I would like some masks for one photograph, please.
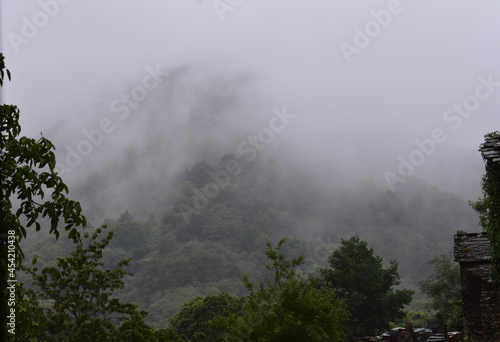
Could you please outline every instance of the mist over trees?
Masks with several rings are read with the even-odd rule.
[[[419,283],[433,272],[427,261],[450,250],[454,233],[459,229],[470,231],[477,229],[476,216],[461,196],[444,191],[412,176],[391,191],[378,182],[357,174],[350,179],[337,170],[335,162],[319,163],[309,157],[299,158],[287,151],[286,131],[273,137],[272,143],[262,144],[260,132],[271,133],[278,119],[293,115],[283,107],[263,115],[261,102],[249,107],[240,95],[254,80],[252,75],[242,74],[233,78],[216,79],[217,88],[207,92],[205,81],[186,94],[183,84],[192,85],[190,68],[175,68],[169,76],[178,81],[159,89],[154,101],[143,103],[141,120],[132,117],[122,123],[123,134],[138,137],[134,142],[124,140],[111,155],[112,142],[104,140],[89,159],[81,161],[77,168],[84,176],[65,172],[75,198],[80,199],[92,220],[89,229],[104,225],[114,232],[99,243],[95,234],[86,248],[78,241],[55,241],[45,228],[55,226],[50,220],[34,220],[41,229],[36,238],[23,241],[22,247],[27,260],[34,258],[38,262],[19,275],[28,290],[22,296],[26,314],[20,325],[39,324],[32,336],[71,336],[74,340],[134,338],[138,340],[213,340],[221,335],[227,340],[297,340],[324,341],[382,332],[394,322],[412,316],[404,311],[423,310],[422,302],[411,303],[412,294],[433,296],[431,283]],[[73,203],[68,212],[61,209],[64,217],[74,221],[71,209],[80,214],[80,206]],[[236,122],[229,134],[224,135],[220,120]],[[262,117],[248,118],[249,126],[239,120],[256,108]],[[173,117],[162,117],[156,108],[177,114]],[[75,297],[67,297],[69,288],[75,289]],[[51,132],[56,138],[64,124]],[[350,253],[363,256],[354,263]],[[64,149],[60,159],[67,162]],[[243,148],[252,153],[240,153]]]
[[[227,156],[217,163],[199,162],[183,173],[177,186],[173,188],[163,215],[158,218],[139,219],[132,213],[133,207],[115,219],[108,219],[103,222],[114,231],[114,237],[103,253],[103,263],[109,267],[124,258],[131,258],[129,270],[135,276],[125,279],[125,288],[118,293],[121,299],[138,305],[149,313],[145,320],[159,328],[168,327],[168,318],[179,312],[182,306],[196,296],[203,298],[224,291],[236,297],[248,294],[240,278],[244,274],[257,283],[263,282],[271,276],[263,266],[266,262],[265,251],[267,237],[275,241],[284,235],[293,236],[282,248],[283,253],[293,258],[302,255],[305,260],[304,270],[308,274],[319,274],[319,267],[328,267],[328,259],[334,250],[341,246],[341,238],[348,239],[354,235],[367,242],[374,252],[388,261],[394,259],[399,263],[398,272],[405,287],[418,292],[418,282],[431,274],[432,269],[426,263],[435,256],[451,249],[451,237],[457,229],[475,226],[475,217],[465,201],[453,194],[444,192],[416,179],[407,181],[398,193],[387,192],[367,183],[354,188],[331,193],[316,183],[317,179],[307,175],[301,167],[275,158],[258,160],[220,190],[218,195],[190,216],[189,223],[184,220],[181,203],[194,208],[193,202],[210,179],[210,174],[222,170]],[[47,237],[26,243],[29,258],[37,253],[42,264],[50,261],[51,250],[67,253],[61,242],[55,243]],[[285,177],[280,177],[282,168],[286,170]]]
[[[483,232],[490,238],[495,279],[500,280],[500,195],[499,132],[485,133],[497,130],[500,101],[500,50],[490,37],[500,30],[500,2],[412,1],[259,1],[225,0],[144,1],[120,0],[94,1],[0,1],[0,102],[0,322],[0,341],[93,341],[239,342],[350,341],[357,336],[378,335],[411,322],[415,328],[433,328],[440,325],[435,312],[439,312],[449,329],[463,329],[458,266],[450,256],[456,231]]]

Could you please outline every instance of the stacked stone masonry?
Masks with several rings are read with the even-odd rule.
[[[490,259],[491,251],[489,241],[484,233],[466,233],[462,231],[458,231],[454,238],[454,253],[455,261],[460,263],[462,294],[462,306],[466,333],[476,336],[477,341],[497,341],[500,336],[499,330],[500,324],[500,290],[493,282],[491,278],[492,267]]]
[[[479,151],[480,151],[484,159],[488,160],[492,160],[494,162],[500,162],[500,138],[490,138],[485,141],[482,145]]]

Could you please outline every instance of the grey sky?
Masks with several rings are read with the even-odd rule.
[[[54,0],[28,1],[2,0],[2,49],[14,79],[6,86],[4,100],[18,105],[21,109],[24,134],[33,136],[54,126],[59,119],[74,117],[81,111],[98,102],[109,103],[142,80],[146,67],[159,65],[164,70],[191,63],[206,63],[222,74],[237,71],[248,72],[259,76],[256,94],[263,94],[269,104],[267,116],[271,117],[273,108],[286,107],[297,116],[282,139],[290,139],[290,152],[322,162],[335,161],[344,172],[364,175],[384,184],[384,171],[397,172],[400,156],[406,159],[418,148],[415,142],[431,138],[434,130],[439,129],[446,136],[415,170],[415,175],[464,195],[471,192],[478,183],[482,162],[476,150],[485,133],[499,129],[500,85],[500,46],[496,37],[500,31],[500,3],[496,1],[360,1],[240,0],[82,1],[60,1]],[[24,17],[32,24],[39,20],[38,31],[28,38],[23,33]],[[465,105],[474,109],[466,118],[455,112],[454,104]],[[372,29],[368,42],[356,45],[356,34]],[[474,100],[476,89],[489,78],[491,84],[480,89],[482,99]],[[347,43],[357,51],[346,56],[345,49]],[[45,24],[42,13],[52,12]],[[232,10],[221,12],[223,2]],[[87,127],[98,126],[93,117]],[[448,109],[454,112],[443,116]]]

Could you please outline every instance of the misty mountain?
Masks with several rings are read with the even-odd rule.
[[[104,224],[114,231],[114,237],[105,257],[105,263],[111,265],[123,258],[133,257],[130,269],[134,275],[120,296],[139,305],[150,313],[148,320],[158,326],[165,326],[167,318],[174,314],[182,304],[197,295],[207,295],[225,291],[242,296],[245,292],[240,279],[244,273],[252,279],[263,280],[268,273],[263,269],[265,242],[268,238],[275,241],[285,235],[292,237],[285,250],[292,256],[303,255],[306,259],[306,272],[315,274],[319,266],[326,266],[328,256],[339,246],[340,240],[356,234],[369,243],[386,261],[397,260],[404,286],[416,288],[418,281],[428,276],[431,270],[426,262],[438,254],[451,252],[453,235],[460,229],[470,231],[477,230],[477,218],[465,201],[458,196],[441,190],[415,178],[399,185],[395,193],[363,180],[347,185],[318,170],[313,170],[277,154],[269,153],[260,156],[250,163],[246,163],[235,155],[227,154],[212,163],[202,160],[177,175],[176,181],[169,185],[169,191],[159,197],[156,207],[162,207],[162,214],[143,219],[131,213],[141,213],[144,204],[137,193],[138,202],[118,217],[104,220]],[[60,241],[55,246],[51,236],[25,248],[29,256],[35,251],[48,261],[55,252],[62,253],[68,248]],[[227,170],[236,170],[234,161],[240,166],[240,172],[233,176]]]
[[[431,270],[426,262],[436,255],[451,252],[453,236],[459,228],[469,231],[477,230],[477,218],[465,201],[456,195],[442,191],[417,179],[411,179],[394,192],[385,191],[367,182],[359,182],[356,187],[345,188],[340,184],[328,186],[301,165],[271,157],[257,160],[228,181],[220,176],[218,185],[213,175],[222,175],[229,160],[235,160],[235,155],[225,155],[217,163],[199,162],[183,174],[167,202],[163,216],[159,220],[135,221],[128,212],[116,220],[106,220],[107,225],[114,230],[116,237],[107,257],[112,260],[132,254],[134,258],[132,269],[134,276],[123,295],[127,299],[134,299],[150,312],[152,321],[161,326],[165,324],[164,318],[176,312],[180,305],[194,295],[205,295],[225,291],[238,295],[245,294],[240,278],[244,273],[253,279],[262,280],[268,273],[263,269],[265,241],[269,238],[274,241],[285,235],[293,237],[286,250],[292,255],[304,255],[306,259],[306,271],[313,274],[319,265],[326,266],[327,258],[338,245],[341,239],[357,234],[371,245],[386,261],[397,260],[404,285],[416,288],[418,281],[428,276]]]
[[[436,255],[451,252],[453,234],[458,230],[478,231],[476,216],[463,198],[412,176],[397,184],[394,192],[388,189],[379,170],[384,168],[383,163],[348,152],[357,148],[358,136],[354,144],[313,150],[308,140],[298,139],[293,127],[296,114],[291,109],[269,102],[260,90],[258,76],[243,72],[221,72],[205,65],[187,65],[166,71],[162,81],[140,101],[132,102],[135,86],[126,87],[113,101],[96,104],[80,115],[61,121],[45,135],[56,143],[59,171],[70,186],[72,198],[78,199],[95,227],[104,221],[116,234],[104,259],[111,265],[122,258],[132,257],[131,270],[134,274],[126,288],[120,295],[150,312],[149,321],[164,327],[167,319],[192,297],[226,291],[236,295],[245,293],[240,278],[244,273],[255,279],[266,277],[263,253],[266,239],[276,240],[285,235],[293,237],[287,247],[290,254],[306,256],[306,271],[313,274],[319,266],[326,266],[328,255],[339,245],[340,239],[357,234],[387,261],[397,260],[404,286],[414,287],[432,271],[426,263]],[[39,249],[42,260],[49,260],[55,247],[48,248],[48,238],[27,247],[27,255]],[[451,165],[461,159],[458,151],[438,165],[447,180],[454,177]],[[471,179],[478,172],[470,158],[466,158]],[[58,242],[56,250],[63,253],[66,248]],[[343,156],[333,157],[337,150],[343,150]],[[467,193],[468,185],[458,191]]]
[[[316,113],[301,113],[298,108],[289,108],[284,104],[271,102],[264,90],[261,78],[256,74],[198,63],[175,67],[168,70],[153,70],[152,66],[145,69],[142,83],[130,81],[129,86],[106,96],[112,100],[98,103],[71,117],[60,121],[44,134],[55,143],[59,171],[90,216],[102,219],[133,208],[135,215],[144,218],[152,214],[160,216],[171,195],[172,186],[181,181],[182,173],[202,159],[215,164],[223,154],[234,154],[247,164],[265,158],[274,158],[279,163],[286,161],[300,166],[304,173],[313,175],[320,188],[341,184],[348,188],[355,186],[359,180],[367,180],[377,186],[388,189],[383,170],[397,172],[397,163],[386,161],[390,153],[381,154],[376,145],[384,146],[383,136],[372,142],[369,135],[359,135],[358,130],[365,130],[362,124],[348,137],[348,132],[329,141],[315,139],[321,136],[304,125],[304,115],[313,117]],[[444,188],[474,200],[479,194],[482,163],[473,145],[469,150],[449,149],[430,156],[415,174],[424,176]],[[332,134],[337,131],[335,127],[336,113],[332,113]],[[285,177],[288,171],[279,170],[280,178]],[[156,82],[150,85],[143,80],[152,81],[156,77]],[[370,142],[369,147],[361,142]],[[395,140],[394,146],[401,144]]]
[[[51,0],[34,2],[6,1],[0,5],[0,14],[4,36],[2,50],[14,78],[2,88],[1,99],[20,107],[22,134],[36,139],[40,132],[56,146],[57,170],[70,190],[69,197],[80,202],[89,223],[88,232],[103,224],[115,232],[102,260],[110,269],[122,258],[131,258],[131,275],[119,296],[149,312],[148,321],[161,328],[191,298],[224,292],[239,296],[246,294],[240,276],[247,275],[254,284],[270,275],[263,267],[266,241],[289,237],[285,250],[287,256],[305,256],[304,273],[315,275],[342,241],[356,234],[387,262],[397,260],[403,287],[418,291],[409,310],[421,310],[424,299],[417,286],[433,269],[426,263],[437,255],[450,253],[456,231],[479,232],[477,216],[467,203],[481,195],[481,177],[485,170],[478,148],[487,132],[498,130],[500,76],[498,44],[491,44],[491,32],[498,32],[500,2],[481,3],[446,1],[435,2],[271,1],[154,1],[145,4],[133,1],[75,2]],[[38,253],[41,267],[70,252],[74,243],[48,234],[47,223],[41,219],[42,229],[21,243],[27,262]]]
[[[134,103],[125,111],[123,101],[119,107],[120,95],[107,103],[99,103],[72,117],[61,121],[44,134],[55,142],[60,172],[89,211],[102,217],[107,213],[120,211],[134,203],[149,201],[152,207],[141,207],[144,212],[157,210],[154,202],[164,199],[169,185],[179,172],[201,159],[211,160],[220,156],[221,151],[235,150],[248,133],[260,129],[263,114],[272,113],[272,107],[266,108],[266,113],[254,95],[256,76],[244,72],[220,74],[203,65],[190,65],[172,69],[165,73],[164,80],[140,102]],[[100,129],[103,122],[109,124],[111,130]],[[133,90],[132,86],[120,94],[124,97]]]

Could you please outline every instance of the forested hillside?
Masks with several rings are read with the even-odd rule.
[[[238,296],[246,294],[241,278],[243,274],[256,281],[262,280],[270,274],[264,269],[266,238],[276,241],[285,235],[291,237],[284,247],[287,256],[305,256],[305,272],[318,275],[318,266],[326,266],[328,257],[339,244],[341,239],[357,235],[371,245],[386,261],[393,260],[398,262],[403,285],[416,290],[418,282],[429,275],[431,268],[426,262],[439,254],[445,254],[451,251],[453,234],[459,229],[470,231],[476,230],[477,218],[465,201],[452,193],[444,192],[417,179],[411,179],[400,185],[396,192],[391,192],[373,185],[369,180],[340,184],[326,175],[311,171],[307,167],[273,154],[262,155],[249,164],[228,153],[215,161],[200,161],[177,176],[177,182],[170,186],[171,191],[157,200],[165,205],[160,215],[158,209],[145,214],[141,206],[128,208],[118,217],[109,218],[103,221],[115,234],[104,255],[105,265],[113,265],[123,258],[133,257],[130,268],[134,276],[127,278],[127,285],[120,295],[124,300],[137,304],[149,313],[148,320],[158,327],[166,327],[168,319],[185,303],[197,295],[216,294],[223,290]],[[54,258],[68,253],[72,243],[62,240],[56,243],[48,235],[44,240],[37,235],[36,240],[29,240],[24,249],[28,259],[35,253],[39,255],[41,263],[51,263]],[[228,165],[235,171],[233,176],[228,170]],[[96,226],[103,222],[92,222]]]

